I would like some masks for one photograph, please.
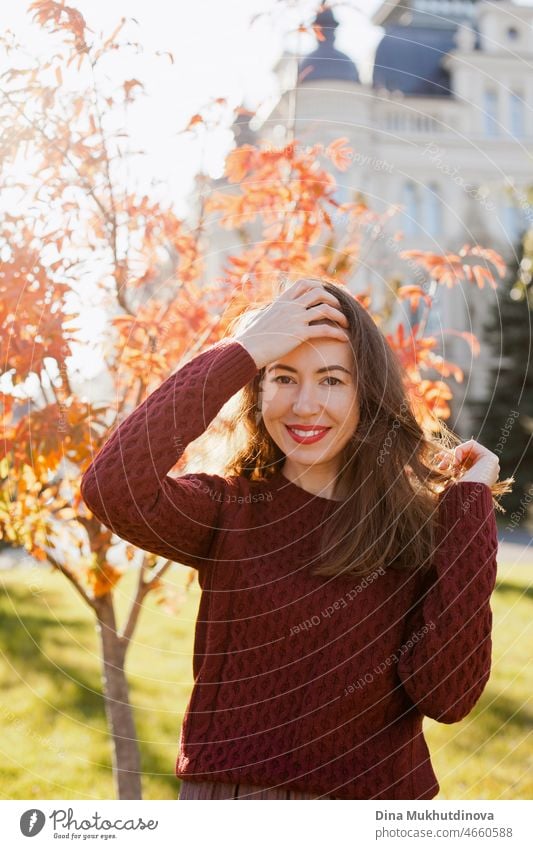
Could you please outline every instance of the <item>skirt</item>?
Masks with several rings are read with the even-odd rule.
[[[332,796],[318,796],[312,793],[306,793],[281,787],[277,788],[267,788],[245,783],[234,784],[228,783],[203,781],[199,782],[182,779],[180,789],[179,800],[224,799],[273,799],[280,800],[297,799],[336,798]]]

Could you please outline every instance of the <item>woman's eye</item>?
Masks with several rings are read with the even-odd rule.
[[[280,375],[273,378],[274,382],[278,382],[286,380],[290,382],[293,379],[286,375]],[[330,377],[325,378],[323,382],[330,381],[335,381],[335,383],[329,385],[336,386],[334,385],[342,384],[341,380],[333,376],[328,376]]]

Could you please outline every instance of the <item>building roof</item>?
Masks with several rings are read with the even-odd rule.
[[[316,49],[305,57],[298,65],[298,78],[302,83],[312,80],[342,80],[356,83],[360,82],[358,71],[353,60],[334,46],[335,30],[339,25],[330,8],[327,8],[316,16],[314,23],[320,27],[324,37],[324,41],[319,41]]]
[[[374,63],[373,84],[375,88],[383,87],[390,91],[400,91],[408,95],[447,96],[451,94],[449,74],[443,66],[443,58],[448,52],[457,48],[456,35],[458,28],[472,32],[474,50],[480,47],[476,20],[477,0],[404,0],[401,4],[394,0],[387,0],[374,13],[373,22],[384,26],[385,34],[376,51]]]
[[[436,29],[421,27],[390,26],[376,50],[373,74],[373,84],[375,88],[383,87],[391,91],[399,90],[408,95],[448,96],[451,94],[449,73],[442,67],[442,60],[445,54],[455,48],[454,29]]]

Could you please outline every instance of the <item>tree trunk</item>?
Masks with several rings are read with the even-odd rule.
[[[111,595],[107,594],[95,601],[102,652],[104,701],[106,714],[112,738],[113,774],[118,799],[142,799],[140,755],[133,714],[129,699],[129,690],[124,668],[126,651],[117,634],[115,615]]]

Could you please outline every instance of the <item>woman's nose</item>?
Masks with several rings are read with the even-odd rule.
[[[295,414],[308,415],[315,413],[319,408],[318,399],[312,389],[300,388],[293,402],[293,410]]]

